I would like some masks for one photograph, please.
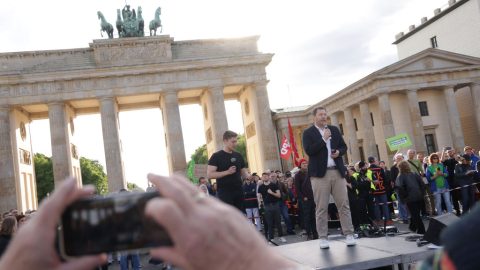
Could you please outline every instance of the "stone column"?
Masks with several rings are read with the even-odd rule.
[[[427,152],[423,123],[420,112],[418,99],[417,90],[407,90],[407,95],[409,112],[412,125],[412,139],[414,143],[415,148],[417,152],[423,152],[426,156]]]
[[[262,148],[263,158],[262,156],[263,164],[263,169],[278,168],[280,164],[279,157],[279,149],[278,149],[276,133],[273,123],[272,116],[272,112],[270,108],[267,89],[267,81],[262,81],[260,82],[256,82],[254,86],[253,96],[256,102],[252,103],[257,105],[253,112],[255,113],[258,120],[257,127],[260,144],[258,146]]]
[[[216,86],[209,89],[202,95],[201,99],[204,115],[206,141],[207,145],[208,156],[210,157],[214,152],[219,150],[223,148],[223,134],[228,128],[227,118],[226,114],[223,91],[223,86]]]
[[[16,178],[17,178],[16,174],[14,154],[13,152],[17,150],[13,148],[12,141],[12,134],[10,120],[11,109],[7,106],[0,106],[0,211],[1,213],[17,207]]]
[[[185,174],[186,164],[185,152],[179,107],[177,92],[175,91],[166,91],[161,100],[161,105],[165,128],[167,149],[167,156],[169,165],[170,174],[177,173]]]
[[[330,116],[330,124],[337,127],[339,126],[338,120],[337,113],[331,113]]]
[[[380,157],[377,156],[375,136],[374,137],[374,132],[371,120],[370,112],[368,103],[366,101],[362,101],[359,106],[360,108],[360,112],[362,120],[363,130],[363,146],[365,153],[366,157],[372,156],[376,157],[378,161]]]
[[[383,93],[378,96],[379,109],[380,111],[380,116],[382,123],[383,135],[385,139],[395,136],[395,130],[393,122],[393,120],[390,107],[389,94],[385,93]],[[393,154],[388,154],[388,164],[391,164],[391,162],[393,158]],[[387,145],[387,153],[391,153],[390,152]]]
[[[124,174],[124,169],[122,157],[122,152],[119,129],[118,110],[118,106],[114,97],[105,97],[100,99],[100,108],[105,157],[109,192],[118,192],[120,189],[127,188],[126,180]]]
[[[344,109],[345,127],[344,131],[347,134],[346,143],[348,147],[348,151],[350,160],[350,162],[357,162],[361,160],[358,144],[358,140],[356,136],[356,132],[353,117],[352,112],[350,107]]]
[[[465,145],[461,123],[460,116],[457,106],[455,95],[453,87],[448,87],[444,89],[444,95],[447,106],[448,114],[448,119],[450,126],[451,133],[453,142],[453,146],[457,151],[461,151]]]
[[[52,156],[53,171],[55,186],[56,187],[66,178],[73,175],[71,169],[71,163],[70,146],[68,130],[68,122],[66,112],[66,105],[62,102],[57,102],[48,104],[50,129],[51,138]]]
[[[476,120],[477,127],[477,131],[480,135],[480,84],[478,83],[474,83],[470,85],[470,87],[471,93],[474,106],[473,107],[475,120]]]

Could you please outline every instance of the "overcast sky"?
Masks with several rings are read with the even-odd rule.
[[[381,0],[337,0],[333,1],[311,0],[284,1],[280,0],[247,0],[239,1],[217,0],[174,0],[154,1],[139,0],[126,2],[134,8],[142,6],[145,22],[151,21],[157,6],[162,8],[163,33],[179,40],[239,37],[243,36],[260,35],[259,48],[262,52],[276,54],[266,71],[270,81],[268,88],[271,109],[294,106],[309,105],[333,94],[356,81],[381,68],[397,61],[396,48],[392,44],[395,34],[401,31],[407,32],[408,26],[412,24],[419,25],[421,16],[431,18],[435,8],[446,7],[448,0],[399,0],[395,1]],[[125,0],[80,1],[50,0],[37,1],[17,0],[11,1],[0,10],[0,52],[79,48],[87,47],[92,40],[101,38],[97,11],[102,11],[108,21],[115,26],[116,10],[125,6]],[[127,180],[145,186],[144,177],[149,170],[167,174],[163,130],[160,110],[121,113],[120,118]],[[104,164],[103,148],[101,131],[99,115],[78,117],[76,122],[77,138],[80,154],[89,158],[97,159]],[[181,106],[182,124],[188,161],[192,151],[205,142],[200,106]],[[32,128],[34,152],[51,154],[48,121],[34,121]],[[227,102],[229,127],[242,134],[240,106],[234,102]],[[138,140],[151,143],[147,145],[139,144]],[[140,124],[138,119],[145,119]]]

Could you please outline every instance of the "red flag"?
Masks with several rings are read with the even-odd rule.
[[[280,151],[281,158],[287,160],[289,159],[292,152],[292,149],[285,135],[284,134],[282,141],[282,143]]]
[[[289,140],[290,140],[291,148],[293,152],[294,156],[294,162],[295,166],[299,167],[301,165],[297,162],[299,162],[299,156],[296,145],[295,140],[293,133],[293,130],[289,118],[288,120]]]

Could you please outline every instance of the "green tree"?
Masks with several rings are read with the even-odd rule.
[[[80,159],[80,164],[82,177],[82,181],[83,185],[91,184],[95,186],[98,194],[104,194],[108,193],[108,183],[106,174],[105,174],[103,166],[96,160],[92,160],[82,157]]]
[[[238,137],[236,151],[240,153],[245,161],[246,168],[248,168],[247,150],[246,145],[246,138],[244,134],[240,134]]]
[[[37,152],[34,156],[35,173],[36,175],[37,192],[38,202],[42,201],[47,195],[53,191],[54,187],[53,170],[53,166],[51,158]],[[95,186],[98,193],[101,194],[106,194],[108,191],[108,185],[107,178],[102,165],[98,161],[80,157],[80,163],[83,185],[91,184]]]
[[[191,156],[191,161],[192,159],[195,163],[196,164],[208,164],[208,156],[206,144],[204,144],[195,150],[195,151]]]
[[[53,167],[51,158],[37,152],[34,156],[34,161],[36,180],[37,192],[38,202],[42,201],[47,195],[49,193],[53,191],[54,187],[53,171]]]
[[[127,182],[127,189],[130,191],[145,191],[137,185],[138,184]]]

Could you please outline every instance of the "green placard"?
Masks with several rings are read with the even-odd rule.
[[[387,139],[386,140],[387,144],[391,152],[392,151],[396,151],[402,148],[408,147],[412,145],[412,143],[408,135],[409,134],[403,133]]]

